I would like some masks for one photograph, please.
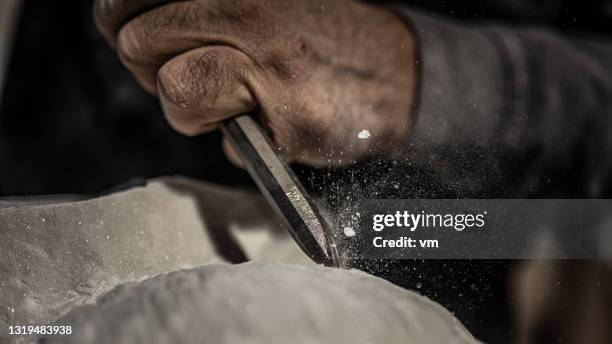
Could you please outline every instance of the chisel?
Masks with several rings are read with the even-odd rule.
[[[315,262],[331,266],[338,266],[337,249],[333,241],[332,233],[313,202],[296,176],[285,161],[278,154],[271,140],[258,123],[249,115],[241,115],[225,121],[221,125],[222,132],[230,141],[236,149],[244,162],[247,170],[264,196],[280,217],[286,221],[289,232],[300,248]]]

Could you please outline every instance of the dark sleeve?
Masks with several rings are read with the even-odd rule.
[[[405,155],[413,163],[438,174],[443,179],[461,188],[460,193],[466,195],[482,193],[492,197],[534,196],[577,197],[609,197],[612,168],[612,36],[570,39],[542,29],[508,28],[491,25],[470,26],[400,8],[401,15],[410,23],[419,43],[420,92],[416,112],[416,123]]]

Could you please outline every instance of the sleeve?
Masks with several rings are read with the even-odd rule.
[[[541,29],[510,29],[493,25],[471,26],[401,8],[398,12],[411,26],[420,46],[418,59],[420,86],[415,113],[416,121],[404,157],[452,184],[460,186],[459,194],[466,196],[483,194],[492,197],[556,196],[561,197],[600,197],[611,194],[612,155],[612,36],[598,38],[591,36],[571,40]]]

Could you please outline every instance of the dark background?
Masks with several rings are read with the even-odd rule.
[[[220,150],[220,135],[215,133],[195,138],[186,138],[174,132],[165,121],[157,101],[139,88],[95,30],[91,13],[91,0],[54,1],[42,0],[27,0],[22,12],[0,107],[0,196],[77,193],[94,195],[135,178],[178,174],[222,184],[253,186],[247,174],[231,165]],[[516,263],[509,261],[404,261],[379,263],[363,261],[360,266],[403,286],[417,289],[454,311],[478,338],[490,342],[503,342],[512,339],[511,306],[507,280]],[[610,35],[612,27],[610,20],[612,5],[606,1],[446,1],[416,0],[409,3],[433,11],[473,21],[495,20],[508,24],[547,26],[570,33],[587,31]],[[351,186],[367,197],[418,197],[439,198],[465,196],[425,172],[402,165],[368,162],[342,170],[313,170],[298,166],[297,170],[307,186],[324,197],[330,185],[348,185],[346,178],[351,173]],[[377,193],[367,188],[375,170],[386,179],[392,174],[397,181],[410,186],[399,192],[377,183]],[[482,197],[492,195],[468,195]]]

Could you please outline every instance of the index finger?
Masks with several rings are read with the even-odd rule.
[[[116,42],[117,35],[121,27],[130,20],[144,12],[171,2],[186,1],[184,0],[95,0],[93,11],[96,24],[99,30],[107,41],[114,47]]]

